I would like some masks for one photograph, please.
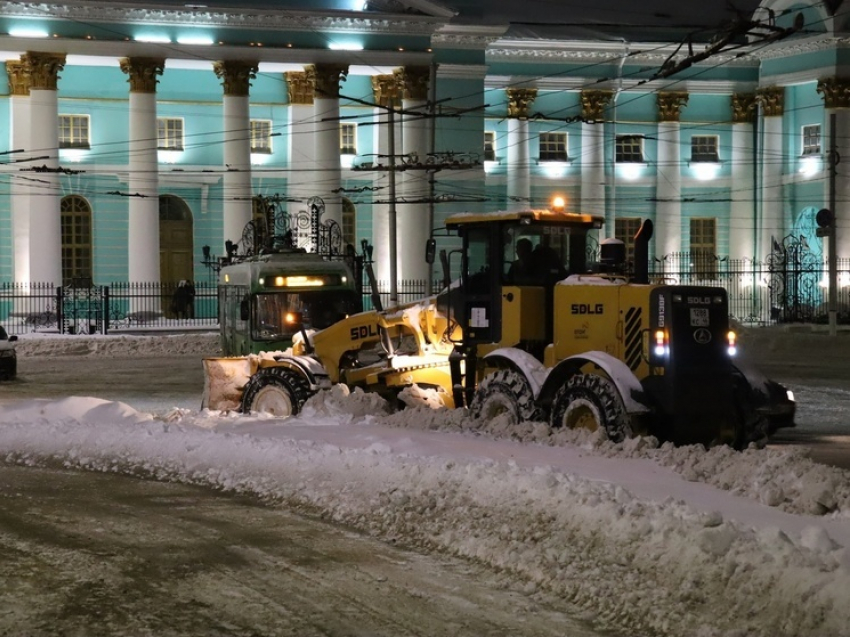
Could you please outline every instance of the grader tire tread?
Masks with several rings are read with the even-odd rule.
[[[495,417],[500,407],[504,411],[510,410],[516,422],[544,420],[542,413],[536,404],[532,390],[526,378],[518,371],[511,369],[500,369],[481,380],[479,384],[470,407],[471,415],[477,419]]]
[[[309,383],[306,379],[297,373],[285,367],[269,367],[260,370],[250,378],[243,392],[241,407],[242,413],[251,413],[255,399],[261,390],[270,385],[274,385],[288,393],[292,406],[292,416],[297,415],[301,410],[304,404],[311,394]]]

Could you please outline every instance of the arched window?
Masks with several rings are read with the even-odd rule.
[[[63,285],[91,285],[93,275],[92,266],[92,210],[90,204],[84,197],[77,195],[69,195],[62,198],[60,205],[61,215],[62,269]]]

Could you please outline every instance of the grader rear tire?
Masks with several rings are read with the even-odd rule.
[[[500,369],[484,378],[479,384],[470,407],[471,415],[477,419],[491,420],[504,414],[508,415],[513,424],[531,420],[541,420],[541,415],[535,403],[532,389],[527,380],[521,373],[510,369]]]
[[[579,374],[572,377],[555,394],[549,424],[554,428],[587,429],[591,431],[603,430],[609,439],[619,443],[633,434],[629,417],[616,387],[609,379],[593,374]]]
[[[308,381],[298,374],[286,368],[280,367],[271,367],[259,370],[248,382],[245,387],[242,398],[241,409],[242,413],[263,413],[282,418],[297,415],[310,394]]]

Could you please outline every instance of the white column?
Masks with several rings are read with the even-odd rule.
[[[682,214],[680,128],[679,120],[682,107],[688,103],[688,94],[684,92],[661,92],[656,96],[659,116],[657,150],[655,248],[656,258],[682,251]]]
[[[506,210],[522,210],[532,208],[531,195],[529,125],[526,119],[509,118],[508,122],[507,151],[507,199]]]
[[[9,173],[11,202],[11,214],[14,279],[17,283],[27,283],[31,281],[30,270],[30,224],[29,211],[30,187],[17,176]],[[14,159],[21,159],[27,156],[31,147],[30,138],[29,76],[22,62],[7,61],[6,66],[11,89],[9,130],[10,134],[10,149],[27,151],[13,156]]]
[[[528,117],[530,113],[530,109],[537,95],[537,88],[508,88],[506,92],[508,103],[507,173],[507,194],[506,210],[521,210],[531,208],[531,167]]]
[[[250,125],[249,92],[250,80],[256,77],[259,63],[239,61],[223,61],[214,63],[214,73],[223,80],[224,91],[223,104],[224,146],[224,157],[225,169],[223,183],[224,190],[223,213],[223,239],[237,242],[241,239],[245,226],[252,218],[252,196],[250,150]]]
[[[656,193],[656,220],[655,229],[656,255],[660,257],[681,251],[682,220],[680,150],[680,126],[678,122],[658,122]]]
[[[614,92],[610,90],[581,90],[580,97],[582,123],[581,128],[581,147],[580,170],[581,175],[580,198],[580,212],[605,216],[604,227],[601,231],[591,231],[590,236],[594,239],[614,237],[616,207],[606,205],[605,143],[604,111],[613,98]],[[571,209],[575,210],[575,206],[571,205]],[[615,167],[611,166],[612,174]],[[615,181],[611,187],[614,190]]]
[[[121,69],[130,76],[129,115],[129,172],[128,189],[131,196],[129,201],[128,246],[128,278],[131,283],[155,283],[160,281],[159,206],[157,140],[156,76],[162,73],[165,60],[149,58],[125,58],[121,60]]]
[[[33,161],[33,166],[46,166],[49,171],[38,174],[39,183],[29,200],[30,274],[30,281],[60,285],[62,281],[61,250],[61,214],[60,210],[61,192],[58,174],[49,170],[58,168],[58,110],[57,87],[58,72],[64,67],[65,55],[27,52],[22,59],[29,66],[31,75],[30,96],[30,151],[33,156],[46,156]]]
[[[609,212],[606,203],[605,190],[604,143],[604,125],[601,120],[596,123],[581,123],[581,170],[580,213],[604,215]],[[605,217],[605,236],[613,237],[614,217],[611,210],[611,218]]]
[[[319,177],[316,173],[314,89],[315,83],[314,73],[306,72],[288,72],[284,74],[287,85],[289,108],[288,153],[291,172],[287,184],[287,194],[291,199],[287,204],[288,213],[293,220],[300,211],[306,211],[306,203],[309,198],[316,195],[313,185]],[[308,247],[300,244],[299,247]]]
[[[316,167],[319,174],[313,185],[315,190],[314,195],[321,197],[325,204],[325,213],[321,221],[334,221],[342,225],[342,210],[341,197],[337,191],[342,186],[342,174],[340,157],[339,106],[339,84],[347,75],[347,64],[317,64],[312,67],[315,74],[315,107],[316,129],[315,135],[316,153]]]
[[[753,259],[755,255],[755,166],[753,117],[755,113],[755,95],[735,95],[732,97],[734,122],[732,128],[731,173],[731,196],[729,230],[729,255],[731,259]]]
[[[397,205],[398,217],[398,232],[399,280],[428,280],[430,267],[425,260],[425,244],[431,233],[428,203],[405,203]],[[429,150],[429,119],[407,115],[402,118],[402,151],[411,161],[425,163]],[[401,74],[404,87],[403,108],[405,112],[426,113],[429,71],[428,67],[408,67]],[[429,195],[428,174],[422,170],[410,170],[399,173],[400,182],[399,195],[407,200],[424,198]]]
[[[785,236],[784,208],[782,180],[783,164],[783,116],[784,92],[782,88],[770,88],[759,91],[759,96],[762,115],[760,198],[760,220],[757,237],[758,259],[762,261],[771,253],[774,239],[781,244]]]
[[[372,206],[372,227],[373,267],[377,280],[388,281],[390,274],[390,225],[389,221],[390,207],[389,203],[379,203]],[[390,153],[388,135],[389,116],[387,110],[383,108],[374,108],[373,147],[377,156],[369,159],[376,165],[381,164],[386,166],[388,162],[387,157]],[[363,173],[365,178],[371,178],[372,182],[386,185],[389,173],[379,171]],[[381,190],[373,192],[373,199],[387,202],[389,199],[389,188],[385,187]],[[379,99],[376,91],[376,103],[382,103]],[[396,134],[395,139],[400,141],[400,134]],[[378,77],[391,78],[394,76],[375,76]]]

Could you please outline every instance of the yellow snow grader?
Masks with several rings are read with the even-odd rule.
[[[379,393],[395,402],[404,388],[418,387],[447,408],[468,408],[474,417],[548,421],[554,427],[599,429],[615,442],[636,434],[651,434],[678,444],[730,444],[738,448],[765,437],[771,429],[793,425],[795,406],[791,392],[738,360],[737,335],[730,327],[727,293],[720,287],[650,283],[647,266],[652,224],[646,220],[636,236],[634,261],[627,264],[623,242],[604,240],[598,252],[589,248],[588,234],[602,227],[602,217],[546,209],[450,216],[443,234],[454,248],[440,250],[445,287],[440,293],[403,306],[352,314],[319,331],[301,325],[290,349],[243,357],[206,359],[206,405],[212,409],[237,408],[244,412],[263,411],[283,417],[297,413],[311,394],[338,383]],[[429,239],[425,258],[434,263],[438,236]]]

